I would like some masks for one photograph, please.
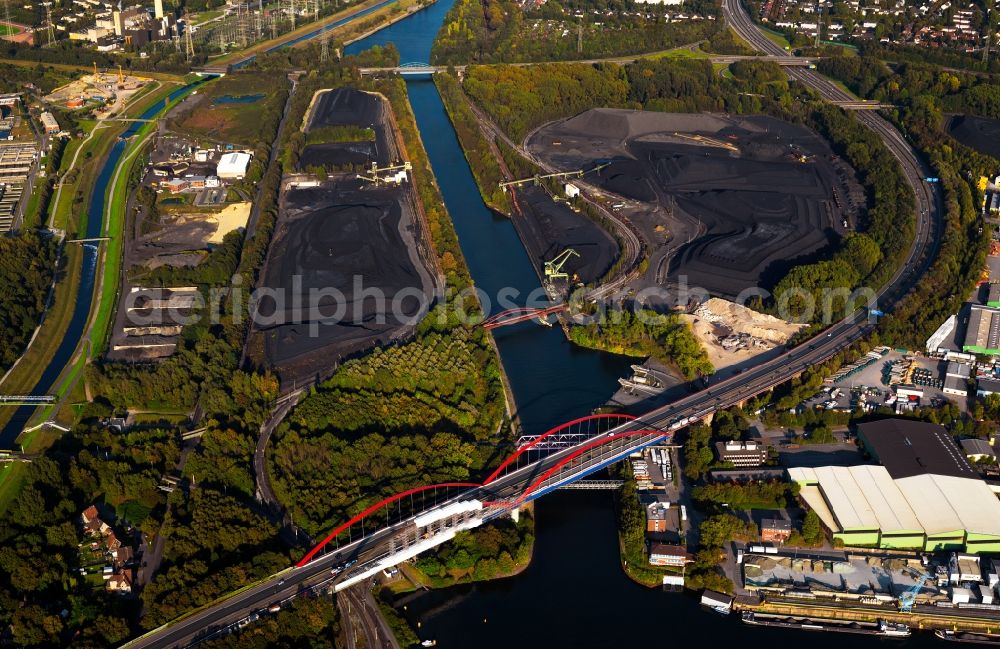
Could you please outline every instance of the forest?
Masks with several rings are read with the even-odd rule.
[[[834,61],[824,64],[824,70],[863,96],[897,104],[893,119],[926,158],[932,174],[940,179],[939,186],[943,195],[944,226],[936,258],[917,286],[880,325],[883,340],[892,345],[920,346],[948,315],[956,312],[979,279],[988,252],[989,238],[983,236],[978,215],[983,193],[974,185],[980,176],[993,177],[1000,162],[962,145],[944,132],[945,111],[953,111],[990,116],[1000,113],[996,86],[986,79],[956,71],[945,71],[921,64],[902,64],[891,72],[870,57],[852,61]]]
[[[619,0],[597,4],[580,0],[550,1],[537,6],[523,5],[512,0],[459,0],[452,5],[434,42],[430,61],[436,65],[480,63],[504,63],[592,59],[654,52],[705,41],[732,49],[736,44],[718,36],[728,31],[716,18],[717,6],[709,2],[684,3],[685,20],[671,20],[671,14],[678,11],[665,5],[647,4],[641,13],[630,3]]]
[[[37,230],[28,230],[17,236],[0,236],[0,376],[21,356],[41,317],[53,278],[57,254],[57,244],[52,237]]]
[[[714,370],[705,352],[688,325],[674,314],[660,314],[646,309],[632,310],[611,310],[589,324],[570,326],[570,340],[578,345],[636,357],[654,358],[675,368],[687,379],[710,375]]]
[[[475,471],[485,467],[493,452],[487,442],[492,439],[503,416],[503,390],[496,358],[482,331],[458,327],[446,333],[422,330],[412,342],[381,349],[347,363],[294,409],[280,429],[270,455],[272,482],[280,500],[288,506],[304,529],[315,534],[379,499],[418,484],[468,480]]]
[[[494,523],[457,534],[454,540],[420,556],[413,566],[422,578],[422,582],[428,583],[433,587],[442,587],[460,583],[489,580],[509,576],[526,567],[531,558],[534,540],[534,526],[531,514],[525,511],[520,514],[517,524],[508,518]]]

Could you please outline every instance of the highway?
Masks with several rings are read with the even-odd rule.
[[[655,410],[610,432],[604,445],[588,450],[540,484],[526,499],[538,498],[564,483],[571,482],[624,458],[633,451],[668,437],[683,419],[699,420],[770,389],[827,360],[866,335],[875,327],[865,311],[859,311],[836,323],[812,339],[766,363],[713,384],[706,389]],[[360,574],[375,560],[388,555],[390,539],[412,525],[412,519],[406,519],[321,555],[302,568],[290,568],[257,585],[137,639],[125,646],[158,649],[193,644],[268,606],[312,588],[329,586],[332,582]],[[857,118],[877,134],[899,160],[917,199],[915,236],[907,259],[877,296],[880,309],[885,310],[912,289],[934,258],[941,223],[941,196],[923,181],[928,172],[908,143],[888,121],[873,112],[856,112]],[[485,520],[506,514],[514,500],[541,475],[579,451],[569,447],[500,476],[487,487],[474,487],[437,504],[474,498],[497,503],[482,511]],[[771,53],[779,47],[762,35],[736,0],[725,0],[724,13],[741,37],[760,50]],[[824,77],[806,68],[788,67],[789,76],[820,93],[823,98],[834,102],[854,100]],[[353,560],[358,563],[332,578],[331,567]]]

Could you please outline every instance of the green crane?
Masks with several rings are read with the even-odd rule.
[[[554,258],[544,263],[544,272],[546,280],[568,279],[568,274],[562,270],[564,266],[571,257],[580,257],[579,253],[571,248],[567,248]]]

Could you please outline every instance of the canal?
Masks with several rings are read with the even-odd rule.
[[[524,305],[532,292],[539,290],[539,280],[510,220],[491,211],[485,205],[433,82],[427,77],[415,77],[407,81],[409,97],[419,129],[447,208],[454,222],[463,252],[476,286],[494,303],[503,290],[518,295],[513,301]],[[588,413],[607,402],[618,386],[617,379],[627,374],[632,359],[581,348],[570,344],[558,327],[544,327],[532,322],[494,330],[495,337],[516,404],[516,414],[526,432],[541,432],[554,425]],[[344,53],[355,54],[372,46],[395,42],[402,62],[429,62],[431,45],[451,2],[439,0],[434,5],[347,47]]]
[[[30,394],[35,395],[51,394],[59,375],[69,362],[86,329],[93,301],[97,266],[97,244],[83,244],[83,256],[81,276],[75,300],[74,308],[68,328],[57,350]],[[103,222],[106,209],[107,191],[125,151],[128,139],[135,135],[144,122],[132,122],[113,146],[98,176],[88,204],[86,230],[82,238],[94,238],[102,236]],[[0,449],[11,449],[15,447],[16,440],[35,410],[36,406],[23,406],[18,408],[0,433]],[[168,94],[169,101],[173,101],[204,81],[203,78]],[[143,120],[152,119],[164,106],[158,101],[139,116]],[[108,280],[117,281],[116,277]]]
[[[482,649],[518,647],[526,649],[607,648],[640,645],[690,644],[705,646],[761,646],[801,642],[822,649],[847,642],[872,647],[881,642],[919,646],[940,645],[930,634],[918,634],[905,641],[745,626],[734,616],[725,618],[701,608],[694,597],[648,589],[629,580],[620,567],[616,521],[610,492],[571,491],[558,492],[536,501],[537,535],[533,560],[524,572],[512,578],[421,593],[401,601],[402,611],[423,639],[435,639],[442,648],[471,647]],[[406,83],[417,123],[475,283],[491,297],[508,285],[524,295],[538,287],[538,279],[510,221],[491,212],[484,204],[432,80],[413,77]],[[550,425],[584,414],[607,400],[617,387],[617,378],[626,374],[630,360],[569,345],[560,331],[529,323],[495,331],[495,336],[525,430],[539,432]],[[345,53],[355,54],[377,44],[396,43],[402,62],[429,62],[431,45],[451,2],[442,1],[346,48]]]

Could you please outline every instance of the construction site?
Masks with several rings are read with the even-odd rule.
[[[776,317],[754,311],[744,306],[718,298],[711,298],[695,308],[692,314],[682,314],[682,318],[691,325],[692,330],[706,352],[717,372],[735,369],[759,362],[761,356],[784,345],[796,333],[806,326],[787,322]]]
[[[582,169],[599,161],[611,161],[597,176],[586,180],[620,201],[615,205],[643,236],[650,250],[650,264],[644,282],[662,285],[686,284],[729,299],[748,287],[772,286],[793,266],[823,256],[843,233],[854,228],[866,205],[866,196],[852,169],[832,152],[827,142],[808,129],[768,117],[662,113],[601,108],[546,125],[531,135],[527,142],[531,152],[559,169]]]
[[[125,74],[120,67],[116,70],[99,71],[95,64],[92,74],[84,75],[68,84],[57,89],[45,97],[46,101],[64,108],[72,110],[88,108],[95,110],[95,116],[100,119],[108,118],[118,113],[130,99],[148,83],[149,79]]]
[[[320,378],[334,371],[339,361],[378,345],[385,345],[411,334],[419,316],[428,305],[439,281],[419,202],[412,188],[410,163],[403,159],[403,149],[388,102],[382,96],[348,88],[318,93],[305,120],[304,132],[353,133],[352,127],[371,128],[375,133],[369,149],[373,155],[365,160],[357,159],[361,171],[286,174],[280,201],[280,214],[260,284],[284,300],[262,299],[246,351],[253,362],[276,371],[284,386]],[[354,148],[354,143],[324,142],[326,152]]]

